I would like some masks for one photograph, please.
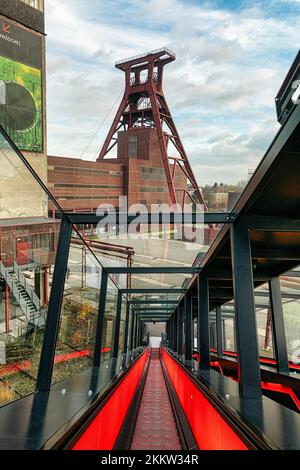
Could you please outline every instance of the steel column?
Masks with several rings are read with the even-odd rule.
[[[280,286],[280,282],[278,277],[272,278],[269,282],[270,299],[272,320],[273,344],[275,348],[275,352],[277,363],[277,368],[278,372],[286,374],[290,373],[289,372],[289,366],[287,349],[285,329],[284,319]]]
[[[208,282],[207,278],[202,276],[198,276],[197,283],[198,305],[197,304],[198,322],[198,327],[197,334],[198,332],[197,344],[200,358],[199,361],[199,365],[201,370],[210,370],[210,340],[209,317],[209,297]]]
[[[128,302],[127,301],[126,308],[126,316],[125,321],[124,336],[123,349],[123,353],[126,354],[128,349],[128,342],[129,324],[130,306]]]
[[[184,297],[185,319],[185,360],[190,361],[192,360],[192,301],[191,296],[188,292]]]
[[[181,350],[183,350],[182,346],[183,346],[182,336],[183,332],[182,323],[182,305],[181,303],[178,307],[177,312],[177,354],[181,356],[183,351]]]
[[[257,399],[262,397],[260,368],[258,350],[255,300],[254,294],[252,264],[249,232],[247,226],[240,222],[233,224],[230,228],[233,279],[235,310],[235,320],[238,360],[239,360],[239,377],[240,393],[243,398],[253,398]]]
[[[130,339],[130,343],[129,341],[130,346],[129,347],[131,352],[133,350],[134,334],[134,329],[136,318],[136,316],[133,309],[132,308],[131,315],[132,316],[131,323]]]
[[[101,358],[101,353],[103,334],[105,314],[106,300],[107,291],[108,275],[106,271],[102,268],[101,276],[101,280],[99,300],[98,315],[97,319],[96,334],[95,340],[93,364],[96,368],[100,366]]]
[[[37,391],[48,391],[50,387],[55,353],[56,343],[58,332],[65,282],[72,231],[72,224],[63,216],[61,223],[60,231],[55,264],[53,276],[45,329],[41,353],[36,387]]]
[[[222,320],[222,309],[221,307],[217,307],[216,310],[216,325],[217,345],[217,355],[221,357],[223,356],[223,339]]]
[[[119,344],[120,324],[121,320],[122,300],[122,293],[118,290],[117,303],[116,318],[115,322],[114,343],[112,354],[113,359],[118,357],[119,348]]]
[[[137,316],[136,316],[135,320],[134,333],[134,342],[133,340],[134,349],[138,348],[137,347],[138,333],[139,320]]]

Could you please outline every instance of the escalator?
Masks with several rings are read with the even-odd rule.
[[[258,430],[253,428],[241,415],[233,411],[222,398],[212,391],[165,348],[155,349],[145,348],[114,382],[106,392],[93,401],[79,420],[75,420],[66,432],[59,434],[59,439],[54,435],[42,448],[47,449],[92,450],[125,450],[129,451],[146,450],[166,451],[195,450],[243,450],[280,448]]]
[[[166,385],[160,360],[159,349],[152,349],[150,355],[150,361],[146,380],[131,444],[130,449],[133,450],[181,450],[182,446],[176,424]]]

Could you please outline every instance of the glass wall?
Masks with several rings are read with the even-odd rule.
[[[48,218],[48,195],[29,170],[25,163],[9,144],[1,132],[0,137],[0,160],[1,164],[0,181],[0,406],[27,395],[35,390],[39,360],[43,338],[56,253],[57,242],[61,221]]]
[[[71,243],[65,284],[62,309],[61,309],[59,333],[56,348],[52,382],[57,382],[77,373],[85,370],[92,366],[92,361],[94,348],[98,314],[101,273],[101,266],[86,246],[80,240],[73,237],[73,242]]]

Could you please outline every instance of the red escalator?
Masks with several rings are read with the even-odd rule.
[[[151,352],[149,367],[142,398],[134,431],[130,449],[133,450],[180,450],[182,447],[176,425],[160,361],[159,349],[152,349]]]
[[[152,349],[146,348],[113,382],[108,390],[93,401],[86,411],[68,430],[59,440],[55,439],[44,448],[83,450],[175,450],[240,450],[273,448],[263,439],[254,433],[236,413],[231,412],[219,398],[206,387],[169,352],[165,349]]]

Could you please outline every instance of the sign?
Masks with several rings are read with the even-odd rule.
[[[0,15],[0,122],[20,150],[42,152],[43,148],[42,103],[42,37],[10,22]]]

